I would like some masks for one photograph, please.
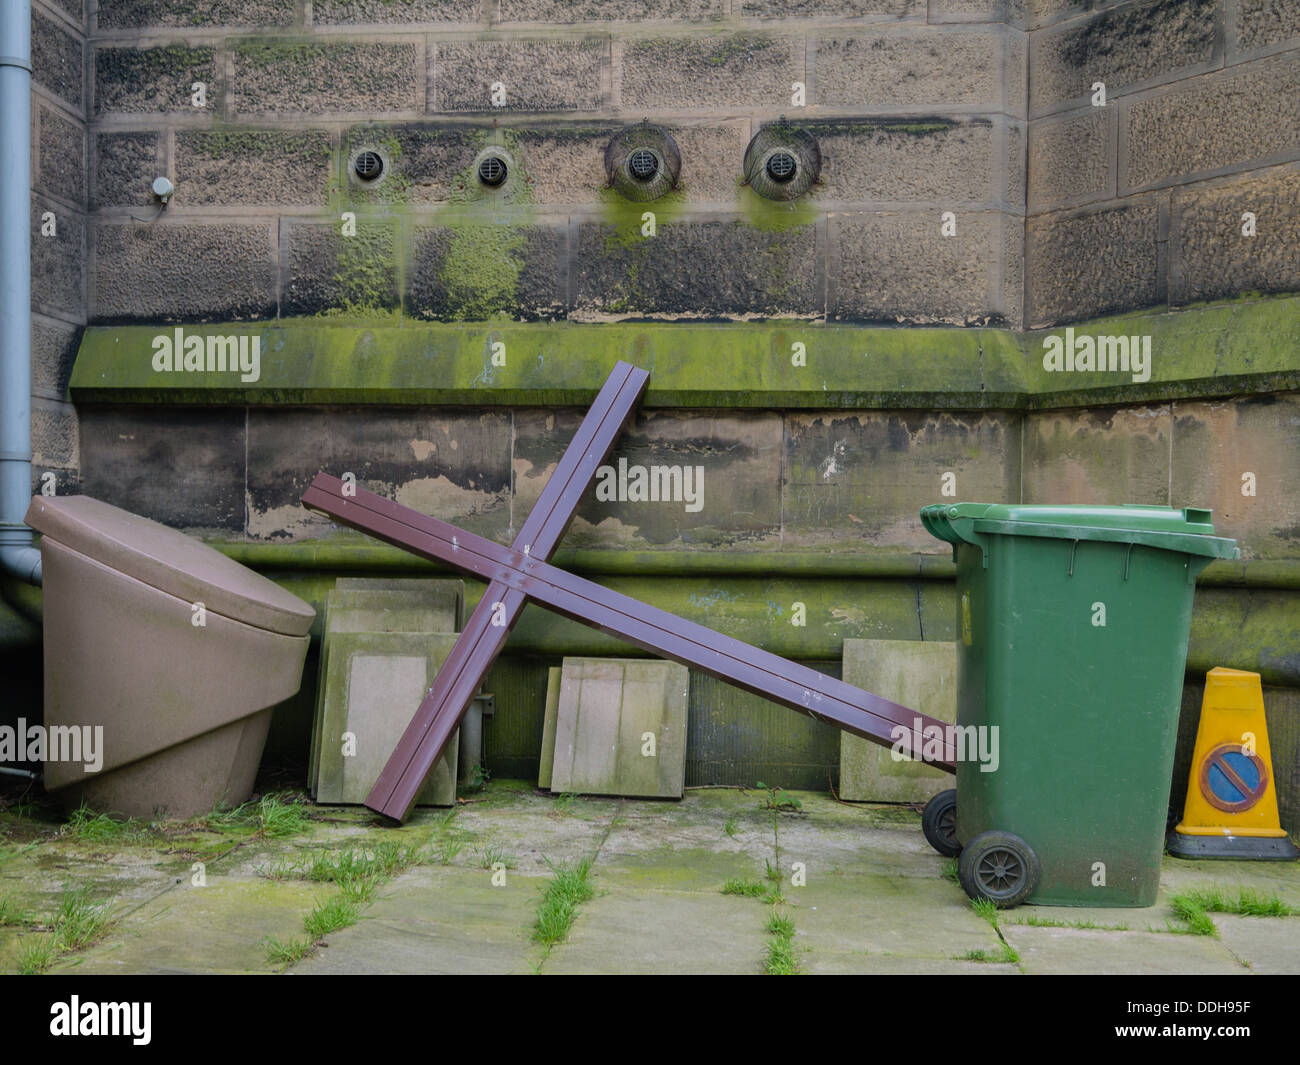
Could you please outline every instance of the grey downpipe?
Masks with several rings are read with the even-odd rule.
[[[23,520],[31,500],[31,196],[30,177],[31,19],[30,0],[3,0],[0,4],[0,570],[29,583],[41,583],[41,555],[32,530]]]

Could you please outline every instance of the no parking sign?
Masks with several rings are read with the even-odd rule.
[[[1271,771],[1271,760],[1259,674],[1219,667],[1208,672],[1192,765],[1183,820],[1168,834],[1167,847],[1172,855],[1188,858],[1243,858],[1290,860],[1300,856],[1280,825]]]

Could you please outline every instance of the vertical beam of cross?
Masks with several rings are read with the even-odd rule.
[[[522,591],[492,579],[368,796],[365,806],[398,820],[405,819],[427,775],[440,758],[528,600]],[[513,551],[544,561],[550,558],[567,529],[583,495],[632,414],[648,382],[649,373],[621,360],[614,368],[513,542]]]

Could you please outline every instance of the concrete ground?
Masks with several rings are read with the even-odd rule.
[[[1170,897],[1190,889],[1214,887],[1235,898],[1243,887],[1300,909],[1300,864],[1187,862],[1165,858],[1158,905],[1138,910],[1025,907],[998,913],[995,925],[972,910],[949,864],[927,846],[914,808],[839,804],[826,794],[794,793],[801,809],[769,810],[765,791],[693,789],[681,803],[551,796],[522,783],[503,780],[453,810],[421,810],[402,828],[384,827],[359,809],[292,805],[288,818],[224,818],[121,829],[98,820],[67,826],[52,812],[17,807],[0,814],[0,970],[94,973],[190,972],[257,973],[762,973],[770,967],[809,973],[1216,973],[1300,973],[1300,917],[1249,917],[1214,912],[1198,936],[1171,909]],[[549,884],[587,858],[592,897],[579,905],[566,937],[548,946],[532,933]],[[310,879],[341,862],[370,863],[361,902],[349,909],[342,879]],[[728,881],[755,894],[724,894]]]

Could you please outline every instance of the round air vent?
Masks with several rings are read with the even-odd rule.
[[[759,129],[751,141],[744,156],[744,180],[756,194],[772,200],[793,200],[807,192],[818,179],[822,160],[817,140],[805,130],[793,126],[782,120]]]
[[[670,134],[661,127],[644,122],[637,125],[626,127],[612,137],[606,148],[605,161],[608,184],[627,199],[642,202],[659,198],[675,186],[680,172],[681,162],[680,151]]]
[[[795,176],[797,169],[797,161],[792,153],[782,150],[778,150],[771,153],[767,158],[765,166],[766,173],[773,181],[783,184],[792,180]]]
[[[487,155],[480,161],[477,170],[478,179],[484,185],[490,188],[497,188],[504,184],[508,176],[508,167],[504,159],[497,155]]]
[[[659,164],[657,156],[650,149],[640,148],[632,152],[628,159],[628,171],[634,179],[644,182],[652,179],[659,173]]]
[[[370,182],[376,180],[382,175],[384,168],[383,158],[376,152],[371,150],[363,150],[354,158],[353,167],[356,176],[364,181]]]

